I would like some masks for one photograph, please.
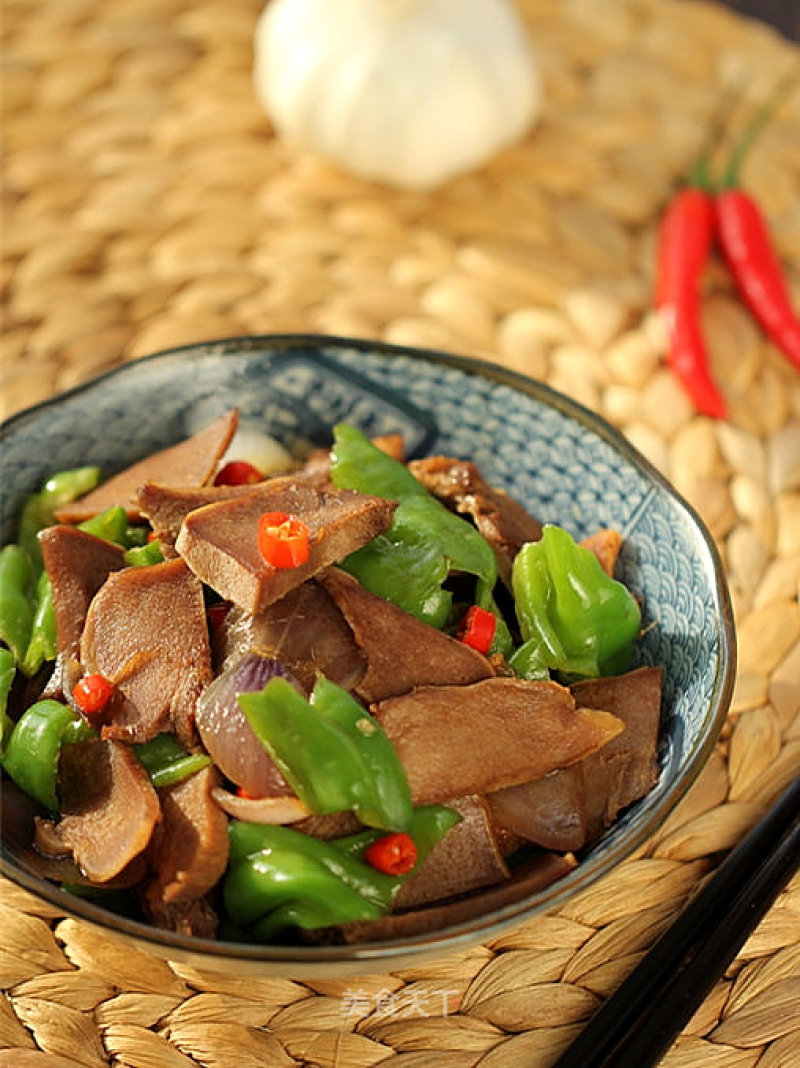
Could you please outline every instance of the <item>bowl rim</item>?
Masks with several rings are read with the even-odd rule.
[[[699,534],[713,574],[719,648],[718,666],[700,737],[687,759],[681,779],[667,788],[641,826],[631,828],[624,839],[597,857],[581,861],[570,874],[531,896],[435,932],[373,942],[341,945],[280,945],[231,942],[185,935],[161,929],[118,914],[72,894],[23,868],[0,840],[0,874],[62,912],[166,959],[191,961],[204,967],[235,965],[250,974],[318,974],[321,968],[349,965],[362,972],[382,970],[409,960],[454,953],[491,938],[539,913],[554,908],[588,888],[652,836],[696,780],[714,750],[731,703],[736,673],[736,635],[732,603],[720,552],[703,519],[652,462],[602,415],[545,383],[482,358],[434,348],[393,343],[376,339],[313,332],[235,335],[166,348],[109,369],[11,415],[0,424],[0,442],[23,425],[73,397],[93,391],[98,385],[134,374],[149,364],[178,358],[198,359],[217,354],[271,350],[272,355],[288,355],[299,349],[341,348],[375,354],[387,359],[398,356],[447,367],[502,385],[540,401],[605,441],[673,500]]]

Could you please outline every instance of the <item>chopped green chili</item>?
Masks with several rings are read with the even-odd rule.
[[[354,810],[363,823],[389,830],[405,830],[412,815],[410,791],[404,770],[390,741],[376,720],[347,692],[321,675],[308,701],[283,678],[272,678],[260,692],[239,695],[239,703],[255,733],[296,793],[317,814]]]
[[[54,700],[44,699],[29,707],[22,715],[12,730],[2,757],[2,764],[6,772],[23,791],[53,813],[58,810],[57,782],[59,757],[62,745],[76,742],[94,735],[94,731],[69,707]]]
[[[1,761],[9,738],[15,725],[8,714],[8,700],[16,674],[16,666],[14,657],[9,649],[0,647],[0,761]]]
[[[37,579],[34,606],[34,612],[30,640],[21,664],[21,671],[29,677],[34,676],[44,662],[54,659],[57,653],[57,643],[52,584],[46,572],[42,571]]]
[[[0,639],[12,652],[18,665],[22,661],[30,640],[34,612],[30,597],[30,592],[33,575],[30,560],[27,554],[19,545],[10,544],[0,549]]]
[[[429,493],[404,464],[385,454],[355,428],[341,423],[335,429],[332,453],[331,476],[334,485],[398,501],[389,530],[347,557],[342,565],[368,589],[441,630],[451,621],[452,593],[443,586],[451,573],[465,573],[477,578],[476,602],[494,612],[499,622],[494,648],[508,653],[511,645],[507,629],[491,596],[497,577],[496,559],[490,545],[471,523],[449,510]]]
[[[133,749],[137,757],[147,771],[153,786],[157,788],[173,785],[210,764],[212,759],[206,754],[190,752],[184,749],[176,737],[172,733],[164,732],[147,742],[134,745]]]
[[[39,492],[28,496],[23,503],[18,529],[17,541],[27,553],[37,573],[42,568],[42,558],[37,536],[40,530],[52,525],[55,521],[55,512],[64,505],[84,495],[97,486],[101,476],[100,468],[95,466],[87,466],[56,472],[47,479]]]
[[[234,821],[229,826],[230,855],[228,873],[224,881],[223,896],[229,922],[257,941],[267,941],[286,927],[296,926],[310,928],[376,918],[388,911],[399,888],[408,876],[392,876],[377,871],[362,860],[363,850],[384,832],[371,830],[339,840],[323,841],[289,828]],[[415,809],[409,828],[418,850],[416,870],[436,843],[460,818],[455,811],[436,805]]]
[[[544,527],[541,541],[526,544],[517,555],[512,569],[512,582],[517,615],[524,642],[511,659],[512,668],[525,677],[544,677],[551,671],[570,677],[594,677],[619,673],[627,668],[641,621],[639,606],[629,590],[621,583],[607,575],[594,554],[574,541],[567,531],[552,525]]]
[[[132,546],[125,551],[124,557],[125,563],[129,566],[147,566],[163,562],[164,558],[158,541],[153,541],[143,545]]]

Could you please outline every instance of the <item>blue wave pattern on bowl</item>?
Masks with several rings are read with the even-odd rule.
[[[490,482],[507,490],[542,521],[560,523],[578,538],[607,525],[622,531],[626,542],[619,562],[620,576],[644,603],[644,634],[637,647],[637,663],[665,665],[665,708],[670,709],[663,734],[660,783],[645,799],[633,806],[591,852],[599,858],[647,815],[670,789],[674,771],[688,760],[702,738],[713,692],[719,683],[721,647],[715,621],[720,610],[708,545],[676,500],[633,456],[626,458],[586,412],[536,383],[505,382],[469,371],[433,353],[428,360],[393,348],[389,360],[381,347],[330,339],[252,339],[216,343],[170,352],[126,367],[124,394],[114,373],[94,383],[89,393],[78,390],[50,406],[46,423],[34,411],[6,424],[0,462],[0,511],[8,540],[21,495],[33,489],[54,469],[96,462],[108,473],[179,439],[236,404],[243,422],[260,425],[291,448],[329,442],[331,425],[349,420],[370,435],[401,431],[412,453],[440,453],[474,460]],[[192,374],[185,374],[186,355],[192,356]]]

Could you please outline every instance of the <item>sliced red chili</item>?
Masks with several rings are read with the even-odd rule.
[[[305,523],[297,516],[282,512],[269,512],[260,515],[258,527],[258,545],[260,553],[266,562],[276,568],[283,569],[296,567],[308,561],[310,550],[310,540],[309,531]]]
[[[73,689],[73,698],[81,710],[88,716],[96,714],[105,708],[114,690],[113,684],[103,674],[90,674],[81,678]]]
[[[417,847],[410,835],[404,832],[397,832],[381,837],[369,845],[364,852],[364,858],[367,863],[378,871],[395,876],[408,874],[416,864],[418,853]]]
[[[233,486],[259,483],[263,481],[263,475],[255,466],[246,461],[228,461],[217,473],[214,480],[214,486]]]
[[[457,633],[458,639],[486,656],[491,648],[496,628],[496,619],[493,613],[474,604],[468,610],[462,620]]]

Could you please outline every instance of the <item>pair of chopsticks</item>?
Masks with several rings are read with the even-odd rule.
[[[778,894],[800,866],[800,776],[725,859],[671,926],[551,1068],[647,1068],[658,1063],[738,952]]]

